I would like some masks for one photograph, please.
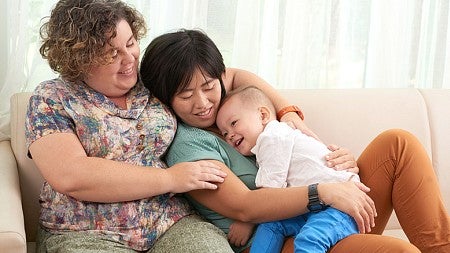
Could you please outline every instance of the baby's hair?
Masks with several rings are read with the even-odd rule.
[[[255,86],[251,85],[247,85],[249,86],[242,86],[233,90],[229,92],[227,92],[226,96],[222,99],[221,104],[223,104],[227,102],[231,97],[235,96],[239,96],[240,100],[245,104],[251,104],[257,106],[257,107],[262,106],[266,106],[274,116],[276,112],[276,111],[274,106],[272,102],[266,94],[260,89]]]

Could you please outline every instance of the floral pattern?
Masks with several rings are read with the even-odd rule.
[[[26,138],[28,146],[41,137],[54,133],[75,133],[89,157],[97,157],[139,165],[166,168],[165,163],[161,159],[172,141],[176,130],[176,120],[170,110],[154,97],[139,83],[130,91],[127,98],[128,110],[122,110],[106,97],[81,82],[71,83],[58,78],[41,83],[30,98],[26,124]],[[118,203],[97,203],[79,201],[56,191],[45,181],[40,194],[41,211],[40,224],[53,233],[62,233],[66,231],[84,231],[103,234],[136,250],[148,250],[161,235],[176,221],[193,212],[184,199],[169,194],[165,194],[142,200]]]

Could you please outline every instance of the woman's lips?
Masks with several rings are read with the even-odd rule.
[[[210,118],[212,113],[212,108],[209,108],[209,109],[195,114],[195,115],[200,117],[203,118]]]
[[[119,74],[124,75],[129,75],[133,74],[134,70],[132,67],[125,70],[121,71],[119,71]]]

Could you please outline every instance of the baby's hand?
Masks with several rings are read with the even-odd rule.
[[[228,237],[230,244],[237,246],[244,246],[252,235],[255,224],[251,223],[246,223],[238,221],[234,221],[230,226]]]

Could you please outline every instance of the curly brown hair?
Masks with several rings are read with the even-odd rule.
[[[135,9],[118,0],[60,0],[53,9],[49,18],[40,28],[40,35],[42,39],[42,44],[40,48],[40,53],[44,59],[47,59],[50,67],[64,78],[70,81],[82,80],[92,66],[100,64],[108,64],[110,59],[109,52],[105,51],[105,47],[107,44],[111,45],[111,41],[116,35],[116,26],[119,21],[126,20],[130,26],[135,37],[138,41],[145,36],[147,31],[145,21],[142,15]]]

